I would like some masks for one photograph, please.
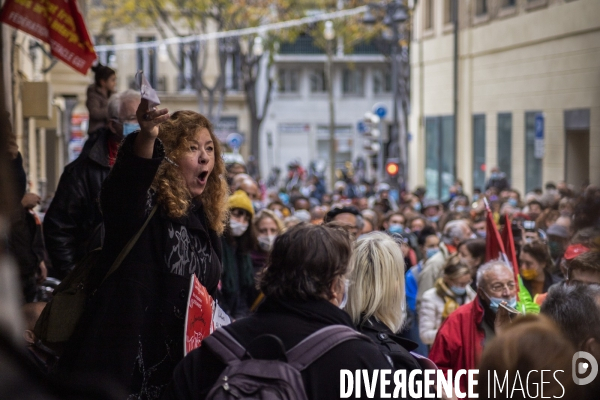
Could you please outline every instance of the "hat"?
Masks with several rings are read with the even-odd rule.
[[[388,233],[388,234],[397,244],[401,244],[404,243],[410,246],[410,235],[405,233],[399,233],[396,232],[392,233]]]
[[[237,208],[242,209],[246,211],[250,214],[253,219],[254,215],[254,209],[251,200],[245,192],[241,190],[237,190],[229,197],[228,202],[229,209]]]
[[[334,218],[338,215],[346,213],[352,214],[356,216],[360,216],[360,213],[357,208],[356,208],[352,206],[347,206],[349,207],[339,207],[331,209],[326,215],[324,221],[327,222],[333,221]]]
[[[565,252],[564,257],[566,260],[570,260],[576,257],[589,251],[590,249],[587,247],[581,244],[576,244],[568,246]]]
[[[424,199],[423,204],[423,210],[430,207],[439,207],[441,204],[439,200],[435,199]]]
[[[546,232],[548,236],[549,235],[560,237],[565,239],[569,237],[568,231],[565,227],[561,225],[554,224],[550,226]]]
[[[380,183],[377,188],[377,192],[388,191],[390,191],[390,185],[386,183]]]

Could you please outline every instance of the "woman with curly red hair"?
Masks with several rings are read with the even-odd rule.
[[[219,237],[227,219],[227,186],[224,176],[225,169],[218,140],[214,135],[212,125],[204,116],[192,111],[178,111],[169,116],[166,109],[148,111],[148,103],[143,99],[136,113],[141,129],[127,136],[120,147],[116,162],[102,189],[101,204],[104,218],[105,236],[100,265],[93,274],[92,280],[99,288],[89,301],[78,327],[61,360],[59,368],[65,371],[79,370],[110,378],[122,385],[133,398],[158,399],[171,377],[174,367],[183,357],[184,320],[191,275],[195,275],[214,298],[220,277],[222,251]],[[102,282],[108,270],[121,251],[147,220],[147,225],[136,243],[118,268]]]

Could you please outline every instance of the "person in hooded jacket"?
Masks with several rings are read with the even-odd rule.
[[[108,110],[108,102],[111,96],[115,93],[116,81],[116,72],[111,68],[105,65],[99,63],[91,68],[94,73],[94,83],[88,86],[87,91],[86,107],[88,108],[89,116],[89,121],[88,132],[91,134],[101,128],[108,127],[110,116]]]
[[[254,208],[248,195],[243,190],[238,190],[229,197],[228,204],[230,212],[228,226],[222,238],[223,258],[223,270],[221,280],[221,289],[219,295],[220,304],[225,312],[235,320],[248,315],[251,304],[250,295],[255,285],[254,280],[254,275],[250,253],[252,249],[256,247],[256,238],[252,224],[254,216]]]
[[[129,398],[144,399],[158,399],[171,379],[174,368],[184,355],[184,324],[191,278],[195,276],[211,296],[215,297],[221,273],[221,243],[219,237],[223,230],[227,214],[227,186],[224,176],[225,169],[219,142],[208,119],[194,111],[178,111],[169,116],[166,110],[150,110],[147,100],[142,101],[136,113],[141,129],[127,136],[120,148],[115,165],[102,186],[101,200],[106,236],[99,266],[93,270],[90,279],[91,296],[71,340],[67,344],[58,365],[60,372],[84,371],[99,377],[109,377],[128,390]],[[147,226],[121,265],[104,280],[106,274],[121,251],[147,220]]]

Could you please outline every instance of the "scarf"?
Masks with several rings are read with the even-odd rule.
[[[449,315],[453,312],[461,305],[457,299],[458,296],[444,283],[442,278],[438,278],[438,279],[435,283],[436,293],[439,297],[443,299],[445,303],[444,308],[442,315],[442,321],[448,318]]]

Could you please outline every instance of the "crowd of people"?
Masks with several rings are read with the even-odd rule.
[[[223,148],[206,118],[195,112],[151,109],[136,91],[112,94],[114,75],[104,69],[91,90],[92,96],[106,98],[105,114],[97,113],[97,126],[78,159],[66,167],[42,223],[33,210],[41,199],[25,193],[26,181],[19,151],[9,153],[18,186],[8,245],[19,266],[28,358],[40,381],[80,375],[114,391],[96,398],[167,399],[213,398],[218,391],[251,387],[257,393],[266,384],[227,381],[238,364],[250,359],[285,360],[297,367],[306,399],[340,399],[340,370],[423,370],[421,356],[428,357],[442,371],[480,368],[480,388],[487,384],[484,371],[507,371],[511,375],[545,368],[572,372],[571,358],[576,351],[586,351],[600,361],[600,187],[574,188],[561,181],[522,195],[497,168],[484,187],[467,196],[459,180],[450,188],[448,199],[431,198],[424,187],[398,193],[389,184],[363,181],[347,167],[329,193],[320,174],[295,164],[286,179],[263,181],[248,174],[244,164],[223,162]],[[49,277],[64,279],[93,249],[102,247],[99,258],[89,277],[90,293],[77,327],[59,354],[35,336],[35,321],[52,295],[40,289]],[[190,276],[194,275],[234,322],[184,358],[184,321]],[[522,288],[508,259],[487,256],[488,212],[497,228],[512,230]],[[598,398],[600,377],[584,388],[564,381],[565,398]],[[525,289],[542,313],[513,319],[510,314]],[[49,392],[48,398],[67,391],[84,392],[67,385],[39,386]],[[312,360],[305,342],[328,343]],[[340,341],[323,342],[323,331],[333,326],[344,327],[330,335]],[[241,355],[223,348],[243,348]],[[465,376],[457,389],[467,390]],[[561,393],[554,385],[547,393]]]

